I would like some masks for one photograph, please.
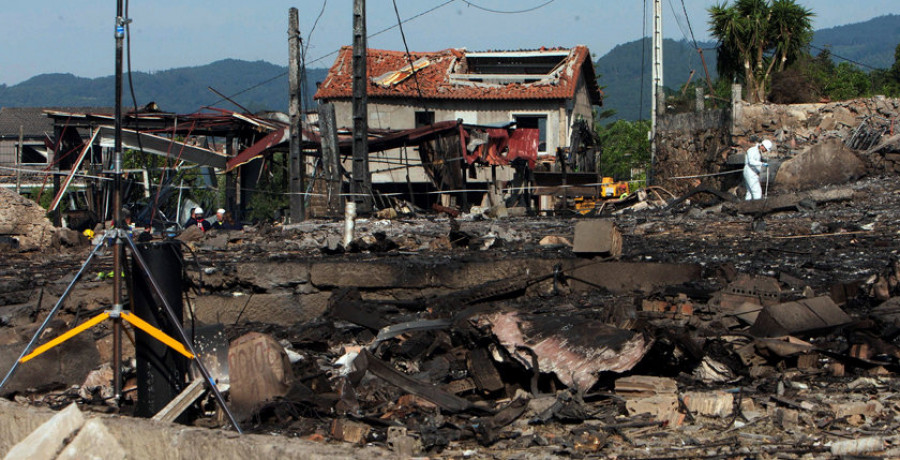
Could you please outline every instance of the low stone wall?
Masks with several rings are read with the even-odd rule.
[[[819,144],[837,139],[859,156],[869,173],[897,174],[900,169],[900,100],[878,96],[871,98],[828,103],[783,105],[773,104],[751,104],[740,101],[733,103],[730,110],[719,109],[701,112],[675,114],[662,117],[659,122],[657,152],[655,170],[656,182],[674,193],[682,193],[702,183],[713,188],[726,189],[741,182],[740,174],[716,175],[726,170],[735,170],[739,166],[726,164],[729,156],[742,153],[760,139],[767,138],[777,143],[777,150],[767,158],[786,161]],[[697,179],[676,179],[680,176],[707,175]]]
[[[679,177],[718,173],[724,166],[731,142],[728,130],[730,119],[728,111],[721,109],[707,111],[676,114],[661,118],[659,123],[655,174],[655,182],[676,194],[685,192],[690,188],[699,184],[701,180],[675,179]],[[718,189],[721,184],[713,178],[704,182]]]

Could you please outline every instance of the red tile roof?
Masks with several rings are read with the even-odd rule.
[[[434,52],[410,52],[413,62],[426,57],[431,64],[418,71],[414,77],[398,78],[400,82],[388,87],[375,84],[374,79],[389,73],[399,71],[409,66],[409,59],[405,52],[399,51],[369,49],[367,59],[368,97],[391,97],[416,98],[420,88],[423,98],[473,100],[481,99],[502,100],[547,99],[566,99],[574,97],[579,79],[583,73],[593,105],[601,103],[601,94],[595,78],[588,48],[580,45],[568,50],[539,50],[524,52],[529,54],[569,52],[555,78],[545,78],[541,81],[525,83],[491,84],[477,82],[453,83],[449,80],[452,69],[466,67],[459,62],[465,59],[466,49],[450,49]],[[352,47],[346,46],[341,49],[327,76],[317,91],[315,99],[352,98]],[[479,52],[480,57],[491,52]],[[418,77],[418,90],[416,83]]]

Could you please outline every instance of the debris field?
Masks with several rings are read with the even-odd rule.
[[[900,241],[900,188],[895,177],[868,177],[849,184],[771,196],[762,203],[729,202],[698,189],[677,200],[653,192],[606,206],[602,218],[577,216],[487,218],[482,215],[424,213],[387,220],[359,219],[355,240],[345,248],[341,243],[342,222],[315,221],[281,227],[264,225],[185,238],[186,328],[220,327],[229,343],[227,378],[219,381],[245,432],[297,437],[315,443],[356,445],[360,459],[371,449],[388,449],[397,457],[464,458],[824,458],[848,456],[900,457],[900,347]],[[118,408],[111,404],[110,329],[102,324],[24,366],[3,393],[15,402],[61,409],[75,402],[85,412],[131,414],[136,396],[132,346],[125,340],[125,402]],[[0,366],[5,373],[82,263],[89,247],[58,243],[60,251],[6,251],[0,273]],[[107,308],[111,299],[111,254],[102,254],[73,292],[44,341]],[[198,396],[190,423],[205,427],[225,427],[224,418],[210,397]]]

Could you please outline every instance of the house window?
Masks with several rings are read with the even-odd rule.
[[[417,128],[434,124],[435,116],[434,112],[428,111],[416,111],[415,114],[415,127]]]
[[[47,164],[48,160],[46,151],[44,145],[24,145],[22,151],[19,161],[25,164]]]
[[[537,129],[539,133],[539,139],[538,152],[547,152],[546,140],[547,126],[547,115],[517,115],[515,117],[517,129]]]

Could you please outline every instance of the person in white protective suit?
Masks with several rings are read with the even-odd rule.
[[[763,166],[768,167],[768,163],[763,162],[762,154],[773,150],[774,146],[772,141],[766,139],[747,150],[745,158],[745,163],[743,171],[743,175],[746,191],[745,200],[754,200],[762,198],[762,189],[760,183],[759,176]]]

